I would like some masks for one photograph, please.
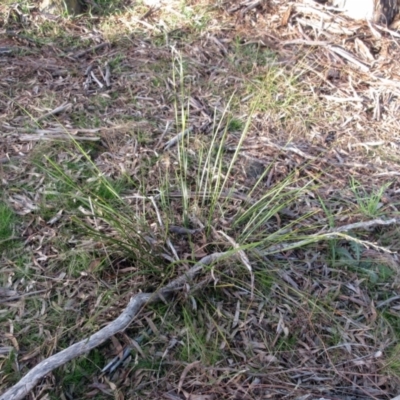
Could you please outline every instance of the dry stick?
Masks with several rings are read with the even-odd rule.
[[[359,229],[360,228],[365,229],[378,225],[386,225],[399,224],[400,222],[400,218],[393,218],[386,220],[379,218],[377,219],[363,222],[359,222],[342,226],[337,228],[332,229],[328,232],[344,232],[355,229]]]
[[[92,70],[90,73],[90,74],[93,79],[98,85],[101,89],[104,87],[104,86],[96,76]]]
[[[106,62],[105,67],[105,75],[104,80],[106,83],[106,87],[109,88],[111,87],[111,70],[109,65],[108,62]]]
[[[30,292],[7,297],[3,299],[0,299],[0,304],[3,303],[7,303],[11,301],[18,300],[25,297],[35,295],[41,293],[46,292],[46,290],[37,290],[39,291]]]
[[[12,156],[10,157],[6,157],[0,158],[0,164],[2,164],[14,161],[19,159],[23,157],[21,156]]]
[[[370,66],[357,58],[352,54],[339,46],[333,45],[325,41],[317,41],[298,39],[296,40],[292,40],[286,41],[282,43],[283,45],[298,44],[302,44],[312,46],[320,46],[325,47],[332,52],[333,52],[355,65],[363,72],[370,72]]]
[[[185,136],[190,133],[193,129],[192,127],[189,128],[185,130],[186,131],[181,132],[167,142],[164,146],[164,150],[166,150],[172,147],[176,144]]]
[[[44,136],[43,134],[37,135],[23,134],[17,138],[21,141],[35,141],[42,140],[46,141],[57,140],[69,140],[71,139],[71,135],[67,134],[53,134],[50,136]],[[98,141],[102,138],[99,137],[83,136],[75,136],[73,137],[74,141]]]
[[[330,239],[338,237],[343,237],[343,232],[347,232],[356,229],[365,229],[370,228],[374,226],[381,225],[387,225],[400,224],[400,218],[393,218],[386,220],[379,218],[378,219],[362,222],[355,223],[346,225],[336,228],[331,229],[325,232],[321,232],[314,235],[312,235],[308,238],[297,242],[287,243],[281,243],[277,245],[273,245],[266,248],[261,251],[255,251],[263,256],[279,252],[282,252],[307,245],[311,243],[311,238],[320,239],[318,238]],[[366,241],[362,241],[355,238],[350,238],[355,242],[365,245],[367,245],[382,251],[391,252],[384,248],[380,247],[373,243]]]
[[[50,116],[58,114],[71,109],[72,105],[71,103],[65,102],[60,106],[54,109],[47,113],[36,119],[36,122],[38,122]]]
[[[339,55],[343,58],[356,65],[360,70],[364,72],[368,72],[370,71],[370,67],[365,63],[356,58],[356,57],[347,51],[342,48],[338,46],[337,46],[330,45],[326,47],[331,51]]]
[[[15,48],[9,47],[0,47],[0,54],[3,55],[7,55],[12,54],[13,50],[15,50]]]
[[[90,52],[94,52],[103,48],[104,47],[108,46],[108,44],[107,42],[103,42],[103,43],[97,45],[82,51],[78,52],[74,55],[71,56],[75,58],[80,58]]]
[[[183,287],[188,281],[192,279],[206,266],[226,256],[232,255],[232,251],[222,253],[214,253],[203,258],[197,263],[184,275],[180,276],[165,286],[154,293],[140,293],[131,298],[129,303],[125,310],[114,321],[91,336],[42,361],[26,374],[23,378],[0,397],[0,400],[21,400],[35,387],[39,380],[55,369],[65,364],[69,361],[88,352],[98,346],[117,333],[122,331],[128,327],[142,308],[148,304],[153,303],[165,298],[173,292]]]

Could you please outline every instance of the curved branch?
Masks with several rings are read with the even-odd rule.
[[[143,307],[150,303],[153,303],[165,298],[175,291],[183,287],[188,281],[192,279],[206,266],[229,254],[227,253],[215,253],[203,258],[197,263],[184,275],[180,276],[154,293],[140,293],[131,298],[125,310],[114,321],[91,336],[78,342],[56,354],[42,361],[24,376],[21,380],[2,395],[0,396],[0,400],[22,400],[36,385],[40,379],[55,369],[65,364],[69,361],[88,352],[98,346],[117,333],[126,329]]]

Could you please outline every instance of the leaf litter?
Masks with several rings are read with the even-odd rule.
[[[171,1],[166,10],[146,8],[140,19],[131,11],[109,17],[109,24],[124,26],[115,38],[88,27],[84,19],[61,20],[65,35],[54,38],[56,42],[26,39],[26,31],[40,32],[43,16],[34,8],[25,16],[28,28],[4,12],[0,28],[7,32],[0,45],[9,50],[0,57],[2,73],[0,109],[1,138],[0,155],[4,199],[22,219],[16,234],[23,239],[23,255],[19,260],[6,252],[2,257],[1,313],[3,321],[0,363],[9,366],[9,353],[15,351],[19,361],[5,371],[1,391],[16,381],[12,373],[24,374],[49,355],[81,339],[76,333],[89,335],[118,316],[132,294],[158,287],[169,275],[165,261],[147,276],[117,248],[125,239],[93,210],[97,205],[83,204],[81,218],[88,227],[115,240],[110,248],[73,230],[67,237],[70,216],[67,210],[53,224],[49,224],[61,210],[56,207],[47,220],[39,212],[44,202],[62,195],[60,188],[48,186],[38,165],[45,155],[52,158],[73,181],[85,181],[93,164],[108,179],[122,179],[126,173],[139,186],[146,165],[146,194],[126,189],[123,195],[127,206],[139,216],[145,210],[149,248],[163,260],[180,260],[171,276],[183,274],[194,251],[198,258],[236,242],[231,228],[248,192],[252,204],[259,202],[264,192],[292,174],[296,178],[290,185],[301,190],[312,179],[316,187],[302,192],[298,201],[283,208],[262,228],[274,233],[290,220],[294,231],[322,234],[315,226],[326,229],[333,217],[336,227],[356,224],[359,239],[377,245],[366,250],[341,237],[331,238],[336,256],[331,261],[325,242],[281,248],[272,255],[241,249],[237,263],[224,263],[210,271],[210,277],[192,284],[163,309],[146,309],[125,332],[130,338],[144,337],[130,359],[109,376],[99,374],[106,362],[86,377],[88,385],[81,398],[112,394],[121,398],[248,399],[285,398],[377,399],[394,397],[399,391],[399,379],[390,372],[391,354],[397,343],[394,320],[399,318],[398,278],[399,112],[398,32],[387,28],[349,20],[314,2],[248,2],[238,0],[212,7],[204,28],[166,21],[164,13],[181,14],[179,6]],[[159,174],[174,170],[183,133],[187,132],[194,153],[216,128],[229,129],[225,150],[228,158],[239,149],[234,181],[228,183],[225,219],[213,220],[215,232],[210,238],[195,221],[187,234],[163,238],[168,229],[150,198],[160,194]],[[348,184],[353,177],[365,188],[377,189],[387,185],[378,214],[394,222],[381,228],[361,213]],[[76,397],[74,385],[57,386],[60,375],[53,371],[30,396],[57,390],[60,396]],[[233,93],[238,99],[233,116],[240,128],[251,114],[251,125],[244,141],[224,112]],[[99,348],[106,361],[121,353],[123,346],[133,346],[122,333],[110,343]],[[181,203],[186,193],[169,192],[174,218],[170,226],[183,226]],[[84,158],[72,143],[95,142],[90,149],[91,166],[83,166]],[[186,128],[179,126],[175,104],[186,105]],[[254,274],[254,287],[247,273],[238,275],[240,262]],[[94,255],[89,270],[81,258],[82,251]],[[40,338],[38,346],[24,339],[33,334]],[[211,5],[193,2],[190,11]],[[173,74],[184,69],[183,80]],[[72,44],[64,39],[69,35],[76,40]],[[66,240],[68,250],[59,245]]]

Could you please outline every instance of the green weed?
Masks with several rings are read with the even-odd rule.
[[[9,206],[9,205],[1,201],[0,202],[0,249],[5,248],[13,244],[12,243],[15,229],[16,216],[12,209]]]
[[[352,191],[356,197],[357,204],[361,212],[368,217],[374,218],[383,213],[381,209],[383,205],[381,201],[382,197],[387,189],[392,183],[388,183],[382,186],[378,189],[369,193],[366,190],[362,185],[353,178],[351,178],[350,183]]]

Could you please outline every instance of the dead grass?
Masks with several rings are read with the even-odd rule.
[[[159,8],[141,4],[110,15],[48,20],[34,8],[2,6],[0,29],[6,33],[0,44],[11,51],[0,58],[2,73],[0,102],[2,202],[0,206],[1,300],[0,391],[4,391],[41,360],[93,333],[117,317],[134,293],[153,291],[186,271],[197,260],[216,251],[234,250],[237,243],[251,265],[254,287],[244,257],[218,263],[173,300],[145,309],[127,331],[90,353],[54,371],[35,389],[30,398],[141,398],[252,399],[277,398],[387,399],[399,394],[399,227],[399,78],[395,63],[398,57],[398,36],[341,18],[299,2],[289,7],[282,1],[250,8],[240,1],[213,4],[194,2],[171,2]],[[133,349],[127,361],[110,376],[100,373],[109,360],[122,352],[126,345]],[[333,235],[349,224],[397,218],[397,223],[354,229]],[[181,131],[187,134],[167,150],[164,146]],[[345,59],[338,46],[363,63]],[[106,86],[107,65],[111,74],[111,87]]]

